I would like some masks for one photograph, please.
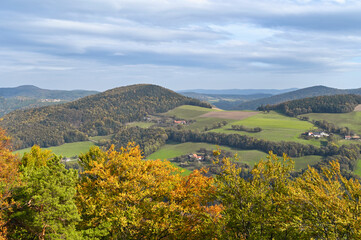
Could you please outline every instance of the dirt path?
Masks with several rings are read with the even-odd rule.
[[[260,112],[254,112],[236,111],[222,111],[220,112],[209,112],[202,115],[199,117],[209,117],[225,119],[229,119],[240,120],[250,117],[259,113]]]
[[[357,112],[361,111],[361,104],[359,104],[359,105],[355,107],[354,111],[359,111]]]

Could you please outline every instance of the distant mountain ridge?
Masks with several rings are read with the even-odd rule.
[[[211,107],[209,103],[204,103],[196,99],[186,97],[159,86],[146,84],[140,84],[117,88],[93,95],[88,96],[72,102],[38,108],[14,111],[4,116],[0,124],[13,139],[14,145],[17,149],[28,147],[36,144],[42,147],[55,146],[68,142],[84,141],[90,136],[106,135],[116,133],[125,123],[135,121],[141,121],[149,114],[153,114],[165,112],[181,105],[193,105],[205,107]]]
[[[332,88],[320,85],[319,86],[315,86],[301,89],[265,98],[258,99],[242,103],[233,109],[236,110],[254,110],[263,105],[268,105],[266,104],[272,105],[277,104],[288,101],[311,97],[322,96],[333,95],[352,94],[361,95],[361,88],[355,89],[342,89]]]
[[[0,88],[0,96],[5,98],[24,97],[39,99],[58,99],[70,101],[73,100],[90,95],[99,93],[98,91],[76,90],[52,90],[44,89],[31,85],[23,85],[18,87],[10,88]]]
[[[297,88],[291,88],[287,89],[225,89],[221,90],[215,89],[200,89],[180,90],[176,92],[181,93],[191,93],[189,92],[196,93],[206,94],[229,95],[243,95],[264,94],[272,94],[270,95],[280,94],[297,90]]]
[[[67,90],[54,90],[42,89],[38,87],[31,85],[25,85],[12,88],[0,88],[0,117],[12,111],[19,109],[25,109],[45,106],[57,104],[72,101],[80,98],[98,93],[97,91],[77,90],[65,91]]]

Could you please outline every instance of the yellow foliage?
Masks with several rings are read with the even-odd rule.
[[[220,216],[221,207],[216,205],[212,204],[212,197],[216,190],[212,178],[205,177],[200,171],[195,171],[189,176],[183,177],[179,174],[179,170],[166,161],[157,160],[153,161],[149,160],[144,161],[138,146],[130,145],[126,148],[121,148],[119,152],[115,151],[113,146],[106,152],[96,147],[92,148],[88,153],[80,157],[84,170],[81,174],[81,182],[78,187],[78,205],[84,220],[81,227],[93,238],[98,234],[114,240],[120,236],[130,239],[156,239],[160,238],[175,239],[196,238],[206,234],[211,225],[215,223]],[[95,228],[99,231],[93,230],[89,233],[91,228]]]

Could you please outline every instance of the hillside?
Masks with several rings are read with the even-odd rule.
[[[71,91],[55,90],[51,90],[43,89],[30,85],[25,86],[21,86],[13,88],[0,88],[0,117],[12,111],[19,109],[26,109],[30,108],[39,107],[63,103],[71,101],[90,95],[99,93],[95,91],[75,90]]]
[[[202,101],[206,101],[212,104],[218,108],[225,110],[230,110],[234,108],[240,104],[244,102],[272,96],[272,94],[260,93],[246,95],[226,94],[210,94],[191,92],[182,92],[181,94],[185,96],[190,97],[201,100]]]
[[[357,89],[349,89],[343,90],[341,89],[331,88],[323,86],[314,86],[298,90],[269,97],[255,100],[242,103],[233,109],[242,110],[255,110],[260,106],[270,104],[268,105],[276,104],[292,100],[300,99],[310,97],[322,96],[327,95],[355,94],[360,95],[361,93],[361,88]]]
[[[257,110],[265,111],[274,110],[290,116],[294,117],[301,114],[314,113],[348,113],[354,111],[355,107],[361,104],[361,96],[353,94],[349,94],[345,95],[320,96],[288,101],[274,105],[261,106]]]
[[[24,148],[37,144],[43,147],[60,145],[66,142],[84,141],[90,136],[105,135],[114,133],[124,124],[128,122],[143,120],[146,115],[165,112],[178,106],[187,104],[206,107],[210,107],[210,105],[201,101],[183,96],[167,89],[158,86],[142,84],[123,87],[113,89],[94,95],[88,96],[72,102],[56,105],[25,110],[18,110],[5,115],[3,120],[0,124],[13,138],[15,148]]]

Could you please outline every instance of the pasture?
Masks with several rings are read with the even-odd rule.
[[[53,147],[46,148],[42,148],[42,149],[51,150],[54,154],[64,156],[62,157],[72,158],[76,156],[78,156],[82,153],[84,153],[88,152],[89,148],[93,146],[94,146],[94,142],[90,141],[84,141],[82,142],[66,143],[62,145]],[[13,152],[20,155],[22,157],[25,152],[29,152],[31,148],[25,148],[27,149],[23,149]]]
[[[206,108],[195,106],[187,105],[183,105],[169,111],[165,113],[163,113],[163,115],[170,116],[174,116],[177,118],[182,119],[186,119],[188,120],[193,119],[208,112],[221,111],[221,110]]]
[[[211,130],[212,132],[216,132],[232,134],[238,134],[251,136],[256,138],[263,139],[271,141],[289,141],[296,142],[304,144],[312,144],[320,147],[321,141],[316,139],[308,140],[303,139],[298,137],[304,132],[310,130],[315,129],[314,125],[306,121],[302,121],[298,119],[282,115],[272,111],[269,113],[260,113],[244,119],[238,121],[232,122],[221,128],[217,129]],[[253,128],[258,127],[262,128],[262,132],[252,133],[243,131],[239,131],[231,130],[231,125],[242,125],[249,128]]]
[[[154,125],[156,123],[148,122],[132,122],[125,124],[130,127],[137,127],[144,128],[148,128]]]
[[[345,113],[315,113],[305,114],[301,116],[306,116],[310,118],[310,120],[326,120],[326,121],[334,124],[339,127],[347,127],[352,130],[356,132],[357,134],[361,134],[361,112],[359,111],[353,111],[355,112]]]
[[[221,111],[217,112],[209,112],[202,115],[200,117],[214,118],[227,119],[240,120],[245,119],[252,116],[259,114],[259,112],[243,111]]]

